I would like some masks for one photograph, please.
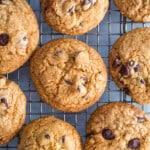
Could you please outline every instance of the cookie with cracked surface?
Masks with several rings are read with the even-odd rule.
[[[20,142],[18,145],[18,150],[82,150],[82,144],[81,139],[78,133],[74,127],[68,123],[59,119],[58,119],[54,117],[49,116],[41,118],[40,118],[33,121],[26,126],[23,130],[20,137]]]
[[[0,51],[0,74],[4,74],[9,73],[14,71],[24,64],[30,56],[36,47],[38,43],[39,35],[38,25],[35,16],[32,11],[30,7],[25,0],[0,0]]]
[[[120,37],[114,44],[110,53],[109,60],[109,64],[110,72],[112,76],[113,79],[118,86],[119,88],[124,89],[125,92],[133,98],[137,103],[142,104],[146,104],[150,103],[150,75],[149,77],[150,71],[150,28],[139,28],[133,30],[126,34]]]
[[[120,10],[122,14],[123,15],[128,18],[136,22],[149,22],[150,20],[150,0],[114,0],[114,2],[116,5]]]
[[[32,79],[39,94],[43,100],[49,105],[57,109],[68,112],[77,112],[87,108],[94,104],[97,101],[104,91],[106,84],[107,77],[105,64],[100,56],[93,48],[82,42],[74,39],[67,39],[57,39],[49,42],[37,50],[35,54],[31,60],[30,68],[30,72]]]
[[[6,144],[8,142],[16,135],[22,126],[24,122],[26,114],[26,98],[25,96],[17,84],[12,81],[8,80],[6,77],[2,76],[0,76],[0,145]]]
[[[132,105],[126,103],[118,102],[114,102],[112,103],[106,104],[96,109],[92,114],[87,124],[86,130],[87,136],[87,138],[85,144],[85,150],[138,150],[149,150],[150,148],[150,121],[149,119],[143,111],[136,107]]]
[[[96,27],[103,19],[108,9],[109,3],[109,1],[107,0],[41,0],[43,15],[47,23],[54,29],[63,34],[74,35],[80,35],[85,33]]]

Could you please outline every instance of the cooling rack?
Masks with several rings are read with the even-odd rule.
[[[84,142],[85,138],[85,129],[86,123],[91,113],[99,106],[109,102],[118,101],[123,101],[134,105],[138,107],[143,110],[150,116],[150,105],[141,106],[132,101],[132,99],[119,89],[112,80],[108,72],[108,80],[106,89],[103,95],[97,103],[88,109],[85,110],[78,113],[65,113],[54,109],[49,107],[49,106],[42,102],[38,94],[35,89],[30,77],[29,72],[29,60],[26,64],[16,71],[12,73],[7,75],[8,78],[18,83],[25,94],[27,98],[27,113],[26,118],[25,125],[31,121],[35,119],[43,116],[52,115],[68,122],[74,126],[78,130]],[[40,36],[39,47],[50,40],[62,37],[69,38],[74,38],[82,41],[86,43],[94,48],[99,52],[103,59],[108,69],[108,55],[111,48],[116,39],[121,35],[135,28],[140,27],[150,27],[150,23],[135,23],[125,18],[121,15],[119,10],[114,6],[113,0],[110,0],[110,4],[109,9],[103,21],[94,29],[88,33],[81,36],[71,36],[63,35],[51,29],[45,22],[42,17],[40,5],[40,0],[27,0],[30,5],[34,11],[38,20],[39,24],[40,32]],[[6,145],[0,147],[0,150],[17,150],[18,136]]]

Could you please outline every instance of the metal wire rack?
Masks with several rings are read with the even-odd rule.
[[[105,92],[98,102],[94,105],[88,109],[77,113],[65,113],[54,109],[49,107],[49,106],[42,102],[38,94],[35,89],[30,77],[29,72],[29,60],[26,64],[16,71],[12,73],[7,75],[8,78],[14,81],[19,84],[21,88],[24,92],[27,98],[27,109],[26,120],[25,124],[28,124],[30,121],[40,117],[48,115],[52,115],[68,122],[73,125],[77,129],[81,136],[84,142],[85,138],[85,131],[86,123],[91,113],[99,106],[109,102],[118,101],[124,101],[132,104],[142,109],[150,116],[150,105],[141,106],[132,101],[133,100],[117,87],[113,81],[108,72],[108,81],[107,86]],[[125,18],[121,15],[119,10],[114,6],[113,0],[110,0],[110,4],[109,9],[103,21],[94,29],[88,33],[81,36],[71,36],[63,35],[51,29],[44,21],[42,17],[40,5],[40,0],[27,0],[30,5],[33,9],[37,17],[39,23],[40,33],[40,38],[39,47],[45,43],[50,40],[62,37],[70,38],[74,38],[82,41],[86,43],[96,49],[100,54],[104,60],[108,69],[108,58],[109,52],[114,42],[118,38],[123,34],[135,28],[140,27],[150,27],[150,23],[135,23]],[[6,145],[0,147],[0,150],[17,150],[18,136]]]

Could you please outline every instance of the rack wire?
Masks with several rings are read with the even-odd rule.
[[[150,117],[150,105],[141,106],[134,102],[133,102],[131,98],[118,88],[112,80],[108,72],[108,80],[106,89],[103,95],[97,103],[88,109],[82,111],[78,113],[65,113],[54,109],[49,107],[49,106],[42,102],[38,94],[35,89],[30,77],[29,72],[29,60],[26,64],[16,71],[12,73],[7,75],[8,78],[14,81],[19,84],[21,88],[24,92],[27,98],[27,111],[25,125],[31,121],[35,119],[43,116],[52,115],[68,122],[74,126],[78,130],[84,142],[85,138],[85,131],[86,123],[89,118],[90,114],[99,106],[109,102],[118,101],[123,101],[134,105],[140,108],[146,112]],[[82,41],[86,43],[94,48],[99,52],[103,59],[108,69],[108,58],[109,52],[114,42],[118,38],[123,34],[135,28],[140,27],[150,27],[150,23],[135,23],[125,18],[121,15],[119,10],[114,6],[113,0],[110,0],[110,4],[109,9],[103,21],[94,29],[88,33],[81,36],[71,36],[63,35],[55,31],[48,26],[45,22],[42,17],[40,5],[40,0],[27,0],[30,5],[34,11],[37,17],[39,23],[40,33],[40,38],[39,47],[50,40],[62,37],[69,38],[74,38]],[[0,147],[0,150],[17,150],[18,136],[6,145]]]

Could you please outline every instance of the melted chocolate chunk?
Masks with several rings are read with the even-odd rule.
[[[27,37],[23,37],[23,41],[26,41],[27,39]]]
[[[106,128],[102,130],[102,134],[103,138],[107,140],[111,140],[115,139],[115,135],[113,133],[110,129],[106,129]]]
[[[62,143],[65,143],[65,136],[66,135],[62,136]]]
[[[1,35],[0,33],[0,46],[6,46],[7,45],[9,41],[9,37],[6,33],[2,33]]]
[[[75,6],[73,6],[69,8],[68,13],[70,13],[74,12]]]
[[[0,101],[2,103],[4,103],[7,109],[9,108],[8,105],[7,99],[5,98],[1,98]]]
[[[45,138],[48,139],[50,139],[50,135],[49,134],[45,134]]]
[[[146,85],[146,83],[144,79],[141,79],[139,80],[141,84]]]
[[[65,82],[69,85],[73,85],[73,82],[69,80],[65,80]]]
[[[144,122],[146,120],[142,117],[137,117],[137,122],[140,123]]]
[[[121,74],[121,76],[125,77],[129,77],[130,75],[130,71],[128,65],[122,65],[122,66],[119,73]]]
[[[82,21],[81,23],[80,21],[79,26],[83,26]]]
[[[119,67],[121,65],[121,61],[119,56],[117,56],[113,62],[112,67],[115,68]]]
[[[128,143],[128,147],[132,149],[136,149],[140,147],[140,142],[138,138],[133,138],[135,139],[131,139]]]

